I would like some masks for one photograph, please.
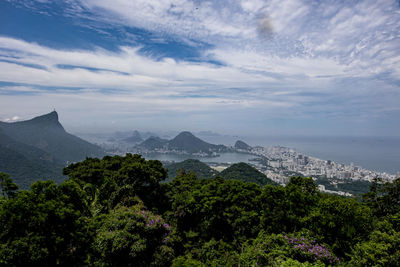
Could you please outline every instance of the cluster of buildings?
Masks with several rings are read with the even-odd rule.
[[[275,146],[271,147],[255,147],[251,149],[251,153],[261,157],[261,160],[254,164],[270,178],[282,184],[286,183],[290,177],[297,174],[310,177],[325,177],[330,179],[349,180],[363,180],[370,181],[375,178],[381,178],[390,181],[398,177],[392,174],[377,172],[365,169],[352,163],[348,165],[337,163],[330,160],[323,160],[316,158],[307,156],[292,149],[279,146]]]

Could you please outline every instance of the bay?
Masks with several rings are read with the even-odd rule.
[[[400,137],[367,137],[345,136],[266,136],[257,136],[227,137],[229,136],[203,137],[206,141],[228,145],[232,145],[236,140],[240,139],[252,146],[260,145],[261,146],[282,146],[292,148],[306,155],[326,160],[332,160],[338,163],[348,164],[353,163],[366,169],[381,172],[386,172],[392,174],[396,174],[400,169]]]

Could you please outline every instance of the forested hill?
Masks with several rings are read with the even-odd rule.
[[[177,173],[178,175],[180,170],[181,171],[188,173],[190,172],[194,172],[198,178],[210,178],[218,174],[218,172],[210,167],[206,164],[198,160],[194,159],[189,159],[181,162],[166,164],[165,167],[168,171],[168,180],[171,180],[176,177]]]
[[[253,167],[245,163],[241,162],[242,163],[237,163],[232,165],[221,172],[221,173],[218,174],[226,179],[228,179],[239,180],[245,182],[253,182],[261,185],[265,185],[269,184],[272,185],[276,185],[276,183],[270,179],[264,174],[259,171]]]
[[[2,129],[0,127],[0,171],[11,174],[17,184],[22,188],[29,188],[32,182],[40,179],[45,180],[52,179],[58,182],[63,181],[62,170],[65,165],[64,165],[56,161],[52,155],[38,148],[18,142],[3,133]]]
[[[216,171],[206,164],[198,160],[193,159],[189,159],[184,161],[176,163],[165,164],[164,166],[168,171],[168,182],[177,176],[180,172],[187,173],[192,172],[196,174],[197,178],[203,179],[204,178],[210,178],[220,176],[226,179],[243,181],[244,182],[251,182],[256,183],[263,186],[267,184],[274,185],[278,185],[264,174],[259,171],[253,167],[245,163],[237,163],[232,165],[221,172]]]
[[[34,118],[30,120],[11,123],[0,122],[0,171],[9,173],[22,188],[28,188],[33,181],[40,179],[53,179],[59,182],[63,179],[62,168],[69,163],[80,161],[88,157],[99,157],[105,154],[101,148],[66,132],[64,128],[60,123],[58,119],[58,115],[55,111],[48,114]]]
[[[0,122],[0,127],[4,133],[16,141],[28,145],[33,146],[50,154],[57,160],[61,162],[71,162],[83,160],[86,157],[93,157],[104,156],[104,153],[101,148],[66,132],[58,120],[58,114],[54,110],[53,112],[25,121],[10,123]]]
[[[64,168],[64,174],[70,178],[59,185],[51,181],[39,181],[33,184],[30,190],[18,191],[14,183],[6,174],[0,173],[0,266],[219,266],[397,266],[400,261],[400,178],[391,183],[375,180],[369,193],[361,200],[320,193],[312,178],[292,177],[286,186],[261,185],[235,180],[227,180],[222,178],[198,179],[194,173],[183,173],[168,183],[160,183],[168,176],[160,161],[146,160],[137,155],[128,154],[124,156],[107,156],[100,160],[91,158]]]

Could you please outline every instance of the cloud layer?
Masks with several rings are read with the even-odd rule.
[[[179,0],[157,1],[135,1],[115,0],[111,6],[108,0],[69,0],[64,9],[57,10],[52,2],[19,2],[17,8],[22,8],[54,18],[61,15],[80,27],[93,31],[103,38],[114,42],[117,49],[108,49],[90,39],[93,49],[56,47],[40,40],[31,40],[3,35],[0,28],[0,90],[0,120],[19,115],[23,117],[53,106],[66,112],[66,120],[85,113],[81,119],[93,120],[100,125],[103,120],[94,118],[100,114],[108,121],[119,121],[120,126],[128,122],[150,127],[149,119],[159,124],[167,116],[172,122],[168,127],[194,127],[198,129],[208,129],[213,125],[222,130],[245,132],[253,128],[269,131],[278,120],[294,125],[290,130],[295,130],[301,123],[321,133],[333,130],[340,134],[349,129],[355,133],[375,134],[376,122],[387,121],[386,134],[398,129],[393,124],[400,115],[400,14],[398,2],[394,1],[289,1],[244,0],[240,1],[199,1]],[[182,56],[177,43],[198,54],[195,58]]]

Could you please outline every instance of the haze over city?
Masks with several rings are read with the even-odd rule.
[[[211,130],[222,133],[253,134],[352,135],[357,136],[396,136],[400,128],[400,1],[267,1],[254,0],[230,1],[124,1],[79,0],[57,1],[30,1],[1,1],[0,9],[0,120],[9,122],[27,119],[56,110],[67,129],[78,132],[142,129],[151,130]]]

